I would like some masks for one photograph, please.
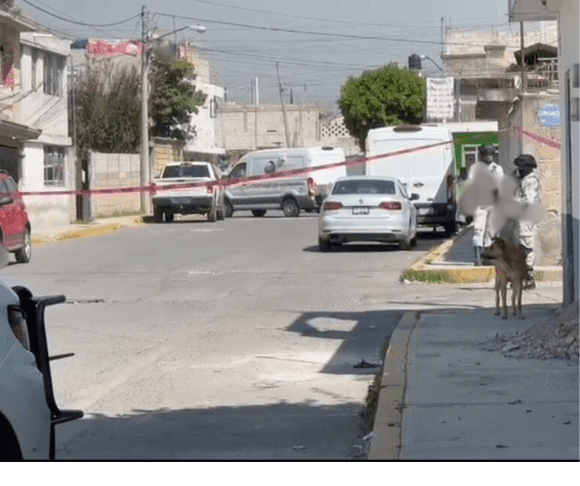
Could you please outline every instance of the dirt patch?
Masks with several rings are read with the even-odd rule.
[[[485,344],[485,349],[502,351],[505,356],[516,358],[541,359],[558,359],[578,361],[579,357],[579,307],[577,302],[565,307],[539,325],[534,326],[521,333],[517,332],[510,335],[498,335],[492,340]]]

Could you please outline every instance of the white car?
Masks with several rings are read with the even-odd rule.
[[[396,178],[377,176],[349,176],[337,180],[333,186],[330,194],[323,203],[319,216],[319,250],[325,252],[340,244],[355,241],[367,241],[399,244],[401,249],[409,249],[416,244],[417,226],[417,211],[412,201],[418,198],[417,194],[408,195],[405,186]]]
[[[55,459],[55,426],[61,423],[83,417],[83,412],[74,410],[60,410],[54,398],[49,360],[70,356],[66,355],[49,357],[45,332],[44,313],[46,306],[65,301],[63,296],[35,298],[25,287],[10,287],[0,276],[0,461],[28,459],[35,460]]]

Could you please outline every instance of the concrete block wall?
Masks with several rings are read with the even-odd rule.
[[[140,182],[140,154],[105,154],[92,152],[91,162],[90,189],[112,188],[126,186],[138,186]],[[123,194],[107,194],[99,195],[94,193],[91,197],[91,214],[92,218],[120,215],[130,213],[136,213],[140,211],[140,192]]]
[[[286,143],[283,112],[279,105],[246,105],[226,104],[220,108],[221,126],[221,146],[228,151],[250,151],[258,149],[284,147]],[[319,126],[319,108],[315,105],[294,105],[285,106],[290,145],[296,147],[314,147],[320,145]]]

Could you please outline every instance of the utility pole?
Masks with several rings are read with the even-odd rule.
[[[283,116],[284,127],[286,147],[290,147],[289,133],[287,120],[285,108],[283,98],[283,92],[281,83],[280,79],[279,68],[279,64],[280,63],[276,62],[277,73],[278,79],[280,96],[282,112]]]
[[[256,77],[252,80],[253,82],[252,86],[254,90],[254,106],[255,110],[254,117],[254,133],[255,149],[258,150],[258,114],[259,108],[258,110],[259,100],[259,90],[258,77]]]
[[[148,215],[151,211],[150,196],[149,192],[144,190],[145,186],[149,186],[150,182],[149,139],[148,93],[149,89],[148,76],[148,51],[147,46],[149,38],[147,9],[143,4],[141,13],[142,21],[142,88],[141,111],[141,142],[140,179],[141,191],[140,208],[142,213]]]
[[[520,22],[520,37],[521,59],[521,93],[525,93],[525,63],[524,40],[524,21]]]

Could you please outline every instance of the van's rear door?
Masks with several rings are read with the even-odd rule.
[[[374,140],[372,154],[392,154],[398,151],[411,150],[406,153],[388,156],[381,158],[368,160],[366,172],[369,175],[380,175],[396,177],[406,184],[409,193],[417,193],[421,197],[415,203],[447,203],[447,191],[446,178],[452,158],[449,152],[451,148],[451,144],[430,146],[442,142],[434,139],[404,139]]]

